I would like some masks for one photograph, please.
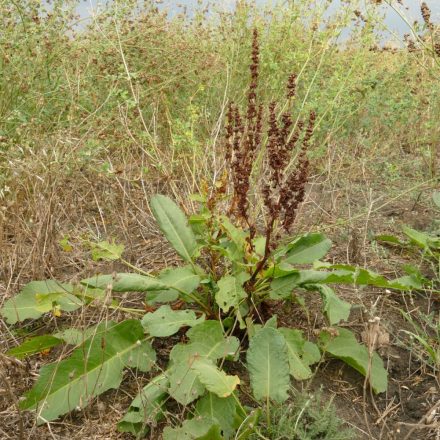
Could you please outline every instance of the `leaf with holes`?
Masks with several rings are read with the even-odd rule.
[[[81,284],[91,287],[105,289],[111,285],[113,291],[118,292],[140,292],[164,289],[168,287],[162,282],[156,278],[149,276],[141,275],[133,273],[119,273],[114,275],[98,275],[81,281]]]
[[[197,318],[195,312],[191,310],[174,310],[168,305],[164,305],[152,313],[147,313],[142,319],[142,324],[146,330],[151,336],[158,337],[165,337],[170,336],[178,332],[181,327],[192,327],[204,321],[205,317],[203,314],[200,318]]]
[[[267,327],[260,330],[257,333],[250,341],[247,353],[247,365],[250,376],[250,380],[254,395],[257,400],[261,400],[269,398],[279,403],[284,402],[288,396],[287,392],[290,384],[289,372],[290,370],[286,343],[284,337],[274,328]]]
[[[25,395],[25,399],[20,404],[20,408],[24,410],[37,410],[37,420],[39,424],[52,420],[76,408],[84,408],[95,397],[112,388],[116,388],[121,384],[123,369],[128,366],[141,367],[142,371],[148,371],[155,361],[155,352],[144,338],[144,332],[138,320],[128,320],[119,324],[107,323],[107,332],[100,331],[99,336],[87,340],[84,345],[74,350],[71,356],[64,360],[42,367],[38,381],[30,391]]]
[[[238,277],[227,275],[220,279],[217,284],[219,289],[215,296],[216,301],[221,310],[226,313],[232,308],[236,309],[240,304],[243,300],[247,298],[247,295],[243,287],[243,283],[249,278],[247,273],[243,273],[236,276]]]
[[[7,322],[11,324],[28,319],[35,319],[40,317],[45,313],[52,311],[56,307],[64,311],[70,312],[76,310],[82,306],[83,302],[71,293],[75,290],[71,284],[64,284],[51,279],[45,281],[34,281],[27,284],[17,295],[6,301],[0,312]]]
[[[180,256],[186,261],[191,262],[197,251],[197,243],[193,232],[189,225],[185,215],[173,200],[163,195],[155,195],[150,202],[150,206],[153,214],[161,230],[169,242]]]
[[[208,393],[200,399],[196,405],[195,412],[196,416],[208,418],[217,422],[221,429],[223,438],[227,440],[233,436],[234,431],[234,421],[237,411],[237,403],[233,395],[222,399],[213,393]]]

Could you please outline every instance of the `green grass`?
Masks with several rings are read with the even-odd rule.
[[[332,399],[323,399],[320,392],[314,395],[296,392],[294,395],[290,404],[271,407],[271,426],[260,426],[250,438],[252,440],[266,439],[277,440],[349,440],[356,438],[354,431],[346,426],[344,422],[336,414],[335,408]]]

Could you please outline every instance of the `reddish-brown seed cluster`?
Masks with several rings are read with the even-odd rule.
[[[257,94],[259,71],[259,53],[258,32],[255,28],[253,35],[252,52],[252,61],[250,67],[250,72],[251,80],[248,93],[246,119],[243,119],[237,106],[230,103],[227,114],[226,137],[226,162],[231,165],[234,195],[231,206],[231,211],[233,212],[250,227],[252,226],[248,215],[249,207],[248,196],[251,174],[256,152],[261,145],[262,133],[263,106],[258,104],[257,99]]]
[[[411,39],[410,34],[404,34],[404,40],[406,44],[407,48],[410,53],[418,51],[417,50],[417,48],[413,39]]]
[[[278,116],[276,102],[271,102],[268,108],[268,112],[264,127],[267,131],[266,158],[267,169],[262,176],[262,193],[267,215],[266,222],[266,244],[265,255],[258,265],[251,281],[266,262],[272,246],[271,240],[275,223],[279,221],[282,227],[288,232],[294,221],[299,205],[304,200],[305,188],[308,176],[309,163],[307,151],[313,132],[316,116],[314,112],[310,113],[306,129],[303,121],[298,119],[294,125],[291,112],[287,111]],[[237,106],[231,103],[228,108],[226,116],[227,120],[225,134],[226,163],[230,166],[233,194],[230,212],[249,226],[250,240],[254,237],[255,227],[249,218],[249,198],[250,180],[256,153],[261,148],[263,125],[263,106],[258,103],[259,53],[258,32],[254,29],[252,48],[252,61],[250,67],[250,84],[248,93],[246,118],[243,118]],[[286,87],[286,97],[291,105],[296,92],[296,74],[290,74]],[[289,166],[296,152],[296,165],[290,171]]]
[[[434,51],[437,56],[440,57],[440,42],[436,42],[435,44],[434,42]]]
[[[433,29],[433,25],[431,21],[431,11],[426,2],[422,2],[421,7],[421,14],[426,25],[429,29]]]

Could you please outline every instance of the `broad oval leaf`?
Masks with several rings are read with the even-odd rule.
[[[205,417],[213,420],[217,422],[221,428],[223,437],[226,440],[230,439],[234,432],[234,421],[237,411],[237,403],[233,395],[226,398],[219,398],[215,393],[208,393],[199,400],[196,405],[195,412],[197,416]]]
[[[366,346],[361,344],[357,341],[355,336],[350,330],[342,328],[338,328],[338,336],[333,338],[326,332],[322,332],[320,336],[321,340],[322,349],[337,358],[342,360],[349,365],[365,376],[369,373],[369,380],[375,393],[385,392],[387,389],[387,371],[383,366],[383,362],[377,353],[373,353],[371,361],[371,369],[369,372],[369,363],[370,363],[368,350]]]
[[[290,370],[290,374],[297,380],[304,380],[309,378],[312,376],[312,372],[307,361],[303,360],[302,357],[303,349],[305,342],[301,331],[294,329],[280,328],[279,331],[285,339],[287,347]]]
[[[158,337],[165,337],[170,336],[178,332],[181,327],[192,327],[204,321],[205,317],[203,314],[200,318],[197,318],[195,312],[191,310],[174,310],[168,305],[164,305],[152,313],[147,313],[142,319],[142,324],[143,326],[151,336]]]
[[[190,341],[190,345],[197,354],[215,360],[224,358],[235,355],[239,349],[239,340],[234,336],[225,336],[220,322],[216,320],[207,320],[189,329],[186,334]]]
[[[246,273],[243,273],[236,277],[228,275],[223,276],[217,283],[219,289],[215,295],[216,302],[222,311],[226,313],[232,308],[237,309],[242,301],[248,297],[243,287],[243,283],[248,277]]]
[[[144,332],[138,320],[128,320],[119,324],[107,323],[107,332],[102,331],[103,325],[97,337],[89,339],[84,345],[74,350],[71,356],[65,360],[41,367],[39,379],[32,389],[25,395],[25,399],[20,404],[20,408],[24,410],[37,410],[37,422],[41,424],[54,419],[76,408],[84,408],[96,396],[111,388],[117,388],[122,380],[122,372],[124,367],[131,366],[141,367],[143,371],[148,371],[155,362],[155,352],[144,339]]]
[[[183,405],[187,405],[195,400],[205,392],[205,387],[200,381],[197,374],[191,367],[195,358],[199,356],[197,349],[190,344],[187,345],[179,344],[174,346],[170,354],[171,365],[166,374],[170,382],[168,392],[176,401]]]
[[[156,278],[148,276],[132,273],[120,273],[113,275],[98,275],[81,281],[81,284],[91,287],[105,289],[111,285],[113,291],[118,292],[140,292],[163,289],[167,287],[161,281]]]
[[[316,284],[317,285],[308,285],[305,287],[309,290],[314,290],[318,291],[321,295],[323,303],[323,311],[331,325],[339,324],[338,323],[343,320],[348,320],[350,314],[351,308],[351,304],[339,298],[333,290],[329,286]]]
[[[201,417],[196,417],[185,421],[181,427],[177,428],[165,427],[163,434],[163,440],[223,440],[220,431],[220,426],[212,419]]]
[[[43,336],[38,336],[28,339],[18,346],[11,349],[5,353],[9,356],[13,356],[19,359],[25,358],[26,357],[49,349],[63,343],[63,340],[58,338],[51,335],[41,335]]]
[[[166,269],[159,274],[158,279],[168,288],[148,292],[146,296],[146,300],[148,304],[165,303],[174,301],[180,297],[184,300],[188,300],[188,296],[183,293],[191,294],[200,285],[200,277],[196,274],[194,272],[192,268],[187,266],[188,267],[172,268]]]
[[[215,394],[219,397],[224,398],[230,396],[240,383],[240,380],[238,376],[232,376],[228,375],[223,371],[218,368],[214,362],[208,359],[199,358],[193,361],[191,367],[197,374],[201,383],[205,386],[207,390]]]
[[[434,204],[440,209],[440,191],[435,191],[432,196]]]
[[[193,232],[189,225],[185,215],[174,201],[163,195],[158,194],[151,199],[150,206],[153,214],[161,230],[167,239],[179,255],[186,261],[191,262],[197,250],[197,243]]]
[[[309,264],[324,257],[330,249],[332,245],[331,240],[325,237],[325,235],[321,233],[310,233],[299,237],[292,242],[287,247],[287,252],[282,261],[291,265],[302,264]]]
[[[19,321],[27,319],[35,319],[52,310],[57,306],[61,310],[70,312],[79,308],[84,304],[81,300],[72,294],[74,289],[72,285],[63,283],[53,280],[48,280],[44,281],[33,281],[27,284],[17,295],[6,301],[0,312],[1,314],[9,324],[14,324]]]
[[[247,363],[250,376],[250,380],[254,395],[257,400],[261,400],[269,398],[280,403],[284,402],[288,397],[288,391],[290,382],[289,373],[289,364],[285,339],[275,328],[267,327],[260,330],[250,341],[247,353]]]

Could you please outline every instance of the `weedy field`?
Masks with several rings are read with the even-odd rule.
[[[56,0],[46,7],[34,0],[0,0],[0,344],[0,439],[284,439],[440,439],[440,190],[439,186],[440,32],[425,1],[421,5],[422,22],[412,24],[405,15],[404,1],[389,1],[409,28],[399,45],[383,43],[380,1],[346,1],[331,15],[328,2],[297,1],[265,8],[241,0],[233,10],[222,10],[218,3],[171,15],[156,2],[113,1],[86,22],[75,16],[76,1]]]

